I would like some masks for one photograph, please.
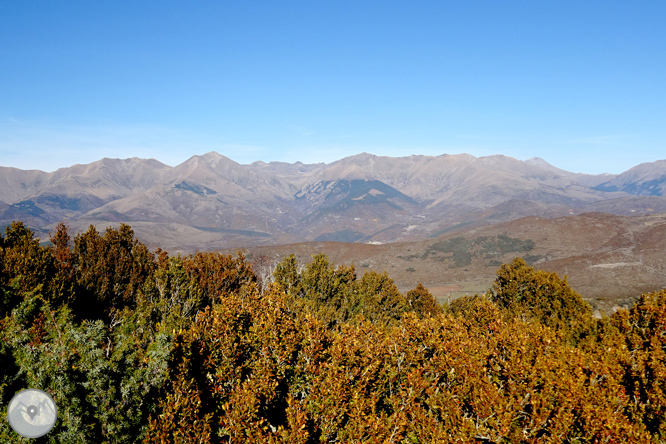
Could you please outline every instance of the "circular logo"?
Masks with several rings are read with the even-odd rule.
[[[40,437],[46,434],[52,429],[56,422],[57,416],[57,408],[51,396],[47,393],[41,390],[35,389],[27,389],[19,392],[10,400],[7,416],[9,423],[14,431],[20,435],[29,438],[35,438]]]

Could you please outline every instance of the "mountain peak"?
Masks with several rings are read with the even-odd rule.
[[[229,158],[215,151],[210,151],[210,152],[197,156],[193,156],[193,158],[197,158],[202,160],[207,163],[216,163],[223,162],[227,163],[228,162],[237,163]]]
[[[576,173],[572,173],[561,169],[551,164],[545,160],[539,157],[532,157],[524,162],[541,168],[552,172],[558,174],[572,176],[578,175]]]
[[[214,151],[211,151],[199,156],[200,157],[206,159],[213,159],[226,158],[226,157],[220,154],[213,150]]]
[[[533,157],[531,158],[526,160],[527,163],[530,163],[539,166],[553,166],[543,159],[539,157]]]
[[[362,152],[362,153],[346,157],[334,163],[340,162],[347,163],[345,162],[358,163],[362,163],[371,161],[377,159],[378,156],[366,152]]]
[[[199,165],[206,165],[210,167],[216,167],[222,165],[228,165],[238,166],[241,165],[231,159],[214,151],[211,151],[207,153],[202,155],[195,155],[191,157],[180,165],[188,165],[192,164]]]

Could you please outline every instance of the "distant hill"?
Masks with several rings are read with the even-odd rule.
[[[391,242],[424,239],[460,229],[504,222],[527,216],[554,217],[593,211],[619,215],[644,214],[666,211],[666,197],[662,194],[666,175],[666,160],[640,165],[618,175],[587,175],[566,172],[536,158],[525,161],[498,155],[478,158],[467,154],[432,156],[386,157],[364,153],[327,164],[313,164],[273,162],[241,165],[213,151],[171,167],[152,159],[103,159],[94,163],[63,168],[51,173],[0,167],[0,225],[21,219],[43,237],[60,221],[66,221],[75,232],[94,224],[101,229],[122,222],[131,224],[140,239],[150,245],[176,250],[187,251],[320,240],[337,240],[361,242]]]
[[[601,213],[585,213],[580,215],[560,217],[551,219],[532,216],[498,224],[472,228],[461,227],[431,239],[377,245],[331,242],[311,242],[276,246],[252,247],[246,250],[251,262],[275,263],[293,252],[301,263],[310,263],[312,254],[325,253],[334,264],[354,264],[359,275],[366,270],[387,271],[403,292],[413,288],[420,282],[424,284],[441,302],[467,294],[481,293],[488,290],[500,265],[511,262],[517,255],[525,258],[533,267],[568,276],[571,286],[600,311],[609,312],[617,305],[631,305],[634,298],[645,292],[656,291],[666,287],[666,213],[635,216],[618,216]]]

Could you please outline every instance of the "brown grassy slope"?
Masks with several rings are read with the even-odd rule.
[[[248,256],[255,261],[261,256],[270,264],[293,252],[302,263],[309,262],[313,254],[323,252],[336,264],[355,264],[359,276],[365,270],[387,271],[403,292],[414,287],[421,281],[443,302],[446,298],[479,292],[489,287],[500,263],[511,261],[516,256],[523,256],[536,268],[568,275],[570,285],[594,306],[605,312],[612,310],[613,306],[628,304],[643,292],[653,291],[666,287],[666,214],[631,216],[617,216],[600,213],[587,213],[581,215],[551,219],[528,217],[500,224],[449,233],[434,239],[378,245],[328,242],[313,242],[247,249]]]

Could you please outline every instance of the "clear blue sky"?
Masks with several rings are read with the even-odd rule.
[[[535,155],[572,172],[619,173],[639,163],[666,158],[666,1],[325,1],[31,1],[7,0],[0,2],[0,165],[49,170],[108,157],[152,157],[174,166],[193,155],[214,150],[244,164],[254,161],[327,162],[362,152],[394,156],[467,152],[476,156],[503,154],[524,160]]]

